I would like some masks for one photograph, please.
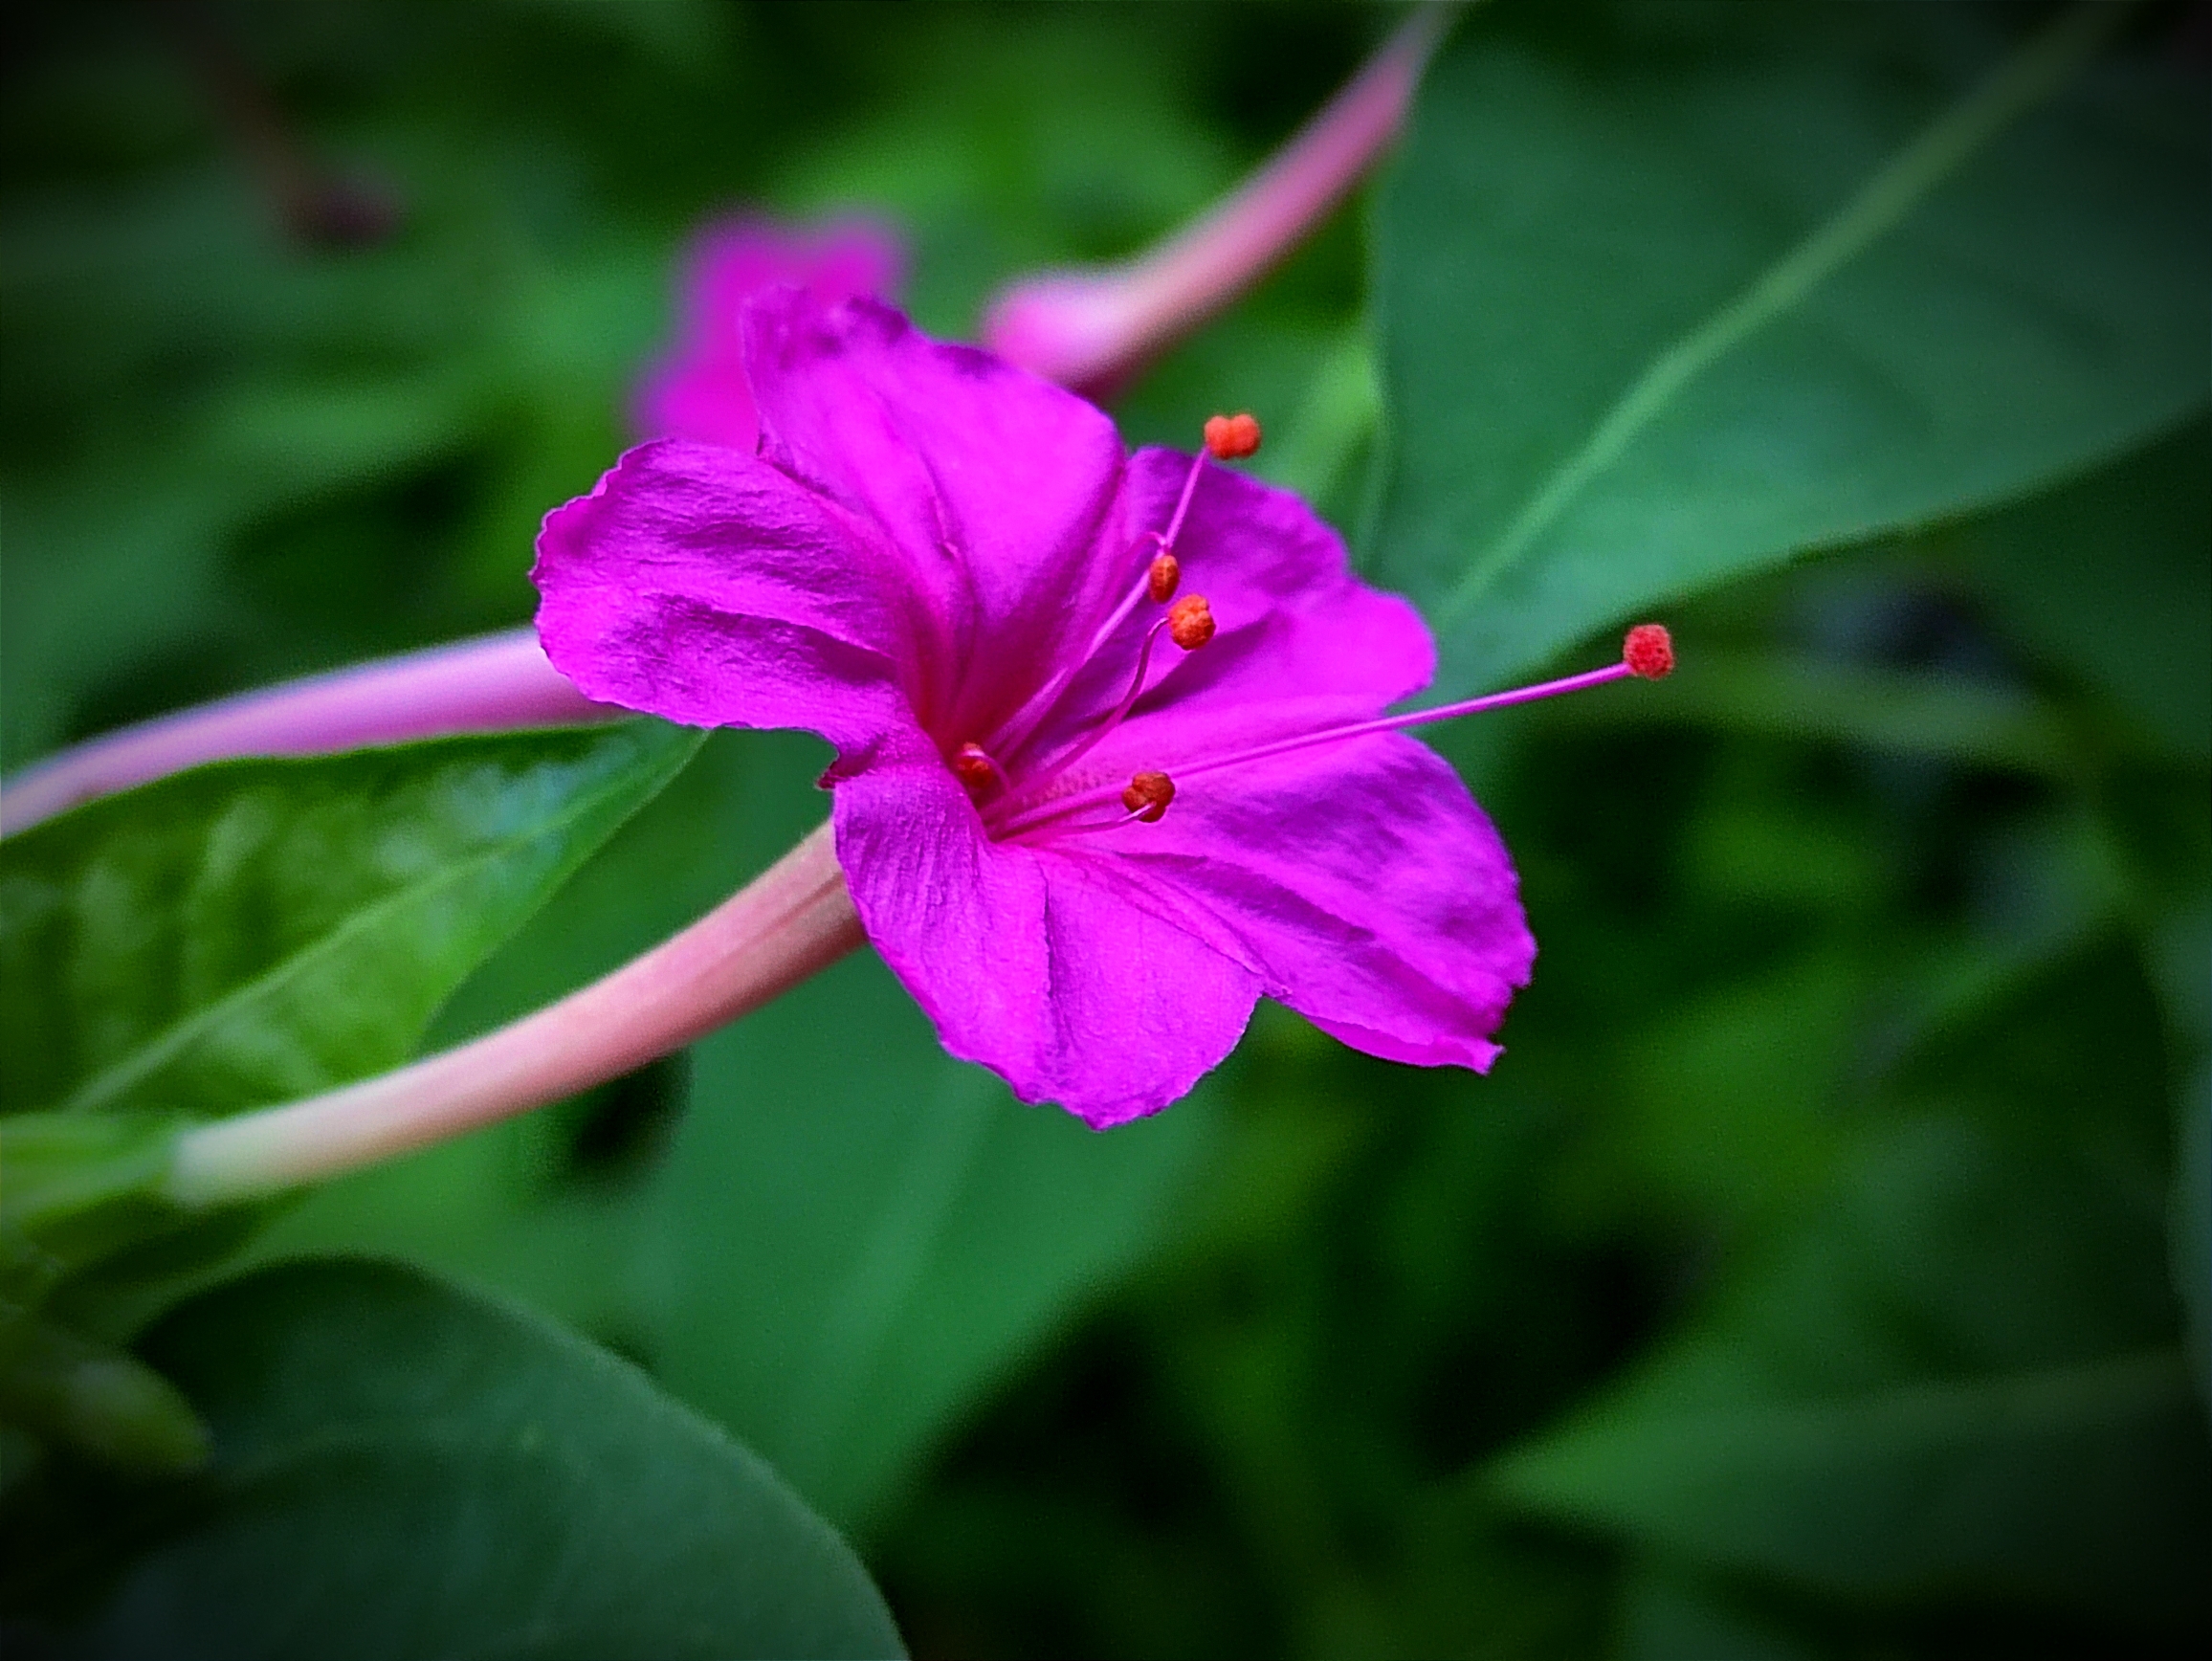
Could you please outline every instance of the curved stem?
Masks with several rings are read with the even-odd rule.
[[[524,628],[377,660],[221,699],[103,735],[30,767],[0,788],[0,835],[11,834],[77,805],[210,762],[247,757],[317,754],[478,730],[568,724],[628,716],[631,712],[587,699],[547,661],[533,630]]]
[[[165,1193],[180,1205],[201,1207],[275,1193],[420,1148],[573,1095],[670,1053],[761,1006],[863,943],[827,822],[737,895],[659,946],[570,996],[469,1043],[389,1073],[287,1105],[229,1118],[185,1132],[177,1141]]]
[[[1079,389],[1108,388],[1229,301],[1282,257],[1336,206],[1396,138],[1428,58],[1443,35],[1452,9],[1429,4],[1417,9],[1360,70],[1274,157],[1231,194],[1151,252],[1116,266],[1045,273],[1003,290],[987,310],[982,337],[991,349],[1044,377]]]

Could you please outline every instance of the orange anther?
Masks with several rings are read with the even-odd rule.
[[[1231,415],[1214,415],[1204,424],[1205,446],[1215,458],[1225,460],[1247,457],[1256,453],[1261,443],[1261,428],[1255,417],[1246,411]]]
[[[1140,770],[1134,775],[1120,796],[1125,808],[1143,822],[1157,822],[1163,816],[1176,792],[1173,781],[1166,773],[1155,770]]]
[[[999,778],[999,771],[994,762],[981,746],[969,742],[962,745],[952,759],[951,765],[957,777],[973,792],[980,792],[993,784]]]
[[[1663,625],[1642,624],[1629,629],[1625,639],[1623,659],[1633,675],[1649,679],[1663,678],[1674,669],[1674,655],[1669,631]]]
[[[1156,604],[1164,604],[1173,598],[1180,583],[1180,565],[1175,555],[1163,549],[1155,556],[1148,570],[1147,590],[1150,599]]]
[[[1175,601],[1168,610],[1168,631],[1175,644],[1185,651],[1194,651],[1207,643],[1215,635],[1216,624],[1205,596],[1190,594]]]

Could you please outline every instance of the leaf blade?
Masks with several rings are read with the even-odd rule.
[[[206,1476],[172,1488],[106,1493],[110,1515],[47,1511],[12,1495],[7,1603],[63,1653],[638,1654],[884,1655],[900,1651],[888,1612],[849,1550],[759,1459],[654,1390],[634,1369],[542,1321],[388,1265],[338,1261],[280,1267],[213,1290],[165,1317],[141,1346],[149,1362],[181,1384],[214,1429],[216,1460]]]
[[[1965,49],[1936,22],[1846,11],[1800,14],[1788,29],[1624,12],[1571,41],[1471,28],[1438,61],[1380,215],[1378,299],[1388,418],[1368,565],[1428,609],[1441,635],[1440,693],[1493,683],[1632,611],[1805,552],[1997,503],[2123,451],[2181,420],[2207,396],[2201,353],[2212,260],[2201,218],[2203,163],[2190,124],[2198,95],[2135,66],[2101,67],[2061,97],[2034,107],[2093,46],[2110,14],[2072,13],[1984,78],[1987,42]],[[1928,87],[1979,82],[1931,113]]]
[[[11,989],[0,1095],[11,1112],[54,1104],[71,1112],[144,1105],[209,1116],[312,1092],[401,1061],[446,993],[697,751],[699,735],[636,721],[613,728],[483,736],[303,761],[242,762],[196,770],[70,813],[8,840],[0,860],[0,976]]]

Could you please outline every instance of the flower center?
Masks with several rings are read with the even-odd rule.
[[[1017,793],[1032,801],[1116,731],[1147,689],[1155,645],[1162,631],[1183,653],[1201,649],[1213,638],[1217,626],[1207,600],[1198,593],[1178,595],[1183,570],[1175,547],[1207,458],[1229,459],[1253,454],[1261,442],[1258,422],[1249,414],[1211,417],[1206,425],[1206,442],[1192,463],[1165,530],[1147,533],[1136,546],[1152,550],[1142,575],[1093,635],[1088,647],[1051,676],[984,744],[970,741],[960,745],[948,762],[988,822],[1003,814]],[[1128,689],[1117,707],[1073,744],[1017,779],[997,759],[1013,756],[1046,720],[1079,672],[1092,662],[1137,609],[1147,602],[1166,609],[1143,635]],[[1170,783],[1162,796],[1151,786],[1130,806],[1130,818],[1160,819],[1174,789]],[[1165,780],[1163,773],[1139,776]]]

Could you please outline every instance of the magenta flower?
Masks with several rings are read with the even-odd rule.
[[[672,352],[644,375],[635,399],[638,430],[647,435],[679,437],[752,451],[759,435],[753,398],[746,380],[740,320],[747,301],[772,288],[787,285],[805,289],[826,305],[861,295],[895,296],[903,272],[904,252],[895,233],[873,221],[853,220],[802,231],[766,218],[747,215],[710,226],[692,240],[679,280],[677,337]]]
[[[1379,715],[1428,680],[1433,646],[1414,609],[1353,577],[1338,538],[1293,495],[1161,449],[1125,455],[1111,420],[1087,403],[978,350],[926,341],[886,305],[860,299],[827,312],[794,293],[755,303],[747,317],[745,363],[762,427],[759,454],[664,440],[630,451],[591,494],[548,516],[535,573],[547,655],[586,695],[690,724],[808,728],[830,742],[835,846],[862,928],[958,1055],[992,1067],[1026,1099],[1057,1101],[1102,1128],[1175,1100],[1235,1045],[1258,996],[1275,997],[1355,1048],[1398,1060],[1488,1068],[1493,1031],[1534,958],[1506,850],[1452,768]],[[1223,449],[1250,435],[1223,423]]]

